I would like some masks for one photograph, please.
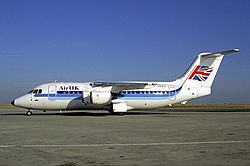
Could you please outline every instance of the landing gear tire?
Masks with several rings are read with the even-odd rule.
[[[30,110],[26,112],[27,117],[28,116],[31,116],[32,114],[32,110],[31,112]]]

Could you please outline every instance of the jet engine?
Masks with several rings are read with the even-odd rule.
[[[83,91],[83,101],[84,103],[97,104],[109,104],[111,101],[112,96],[110,92],[104,91]]]

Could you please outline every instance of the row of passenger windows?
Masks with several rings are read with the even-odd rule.
[[[122,91],[121,94],[167,94],[170,92],[164,91]],[[171,92],[171,93],[175,93],[173,92],[175,91]]]
[[[167,94],[170,92],[164,91],[122,91],[121,94]],[[82,94],[82,91],[57,91],[57,94]],[[34,90],[30,90],[29,93],[37,94],[41,94],[42,93],[42,89],[36,89]],[[174,92],[175,91],[171,92],[174,93]]]
[[[82,91],[57,91],[57,94],[82,94]]]
[[[42,89],[34,89],[36,90],[31,90],[27,93],[40,94],[42,93]]]

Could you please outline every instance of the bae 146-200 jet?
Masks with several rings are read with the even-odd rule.
[[[107,110],[112,113],[125,113],[129,110],[150,109],[168,106],[179,103],[185,104],[189,100],[205,96],[211,94],[211,88],[217,72],[224,56],[239,51],[238,49],[224,51],[211,53],[203,53],[199,54],[192,64],[182,76],[174,81],[170,82],[151,82],[129,81],[121,81],[115,82],[101,81],[80,83],[64,82],[58,83],[60,82],[49,83],[43,84],[36,87],[28,93],[12,101],[11,104],[15,106],[28,109],[27,115],[31,115],[33,110],[92,110]]]

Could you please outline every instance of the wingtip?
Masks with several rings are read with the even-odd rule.
[[[240,50],[238,49],[234,49],[235,52],[240,52]]]

